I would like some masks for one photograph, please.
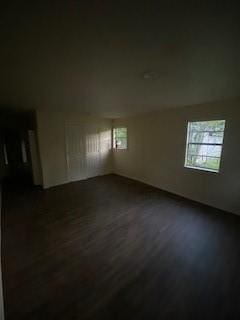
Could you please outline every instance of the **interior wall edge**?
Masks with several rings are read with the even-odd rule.
[[[234,214],[240,216],[240,213],[236,211],[230,211],[221,207],[218,207],[214,205],[212,205],[207,202],[199,201],[199,199],[192,197],[190,199],[190,197],[180,193],[173,192],[173,191],[161,188],[159,185],[152,183],[144,179],[142,179],[132,176],[121,173],[116,171],[114,174],[133,180],[140,182],[158,189],[158,190],[169,193],[170,194],[175,195],[188,200],[193,201],[200,204],[205,205],[212,208],[218,209],[218,210],[226,212],[230,214]]]

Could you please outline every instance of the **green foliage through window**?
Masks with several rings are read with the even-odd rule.
[[[217,172],[219,171],[221,158],[222,149],[224,134],[225,124],[225,120],[215,120],[211,121],[189,122],[188,125],[187,141],[186,150],[185,166],[195,168]]]
[[[127,128],[114,128],[113,133],[113,147],[117,149],[127,149]]]

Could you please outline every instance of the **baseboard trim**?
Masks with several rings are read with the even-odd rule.
[[[144,180],[145,179],[140,179],[133,176],[129,176],[124,174],[115,172],[114,174],[116,175],[130,179],[144,184],[155,188],[172,196],[182,198],[197,204],[203,206],[217,210],[220,212],[226,213],[229,214],[233,214],[237,216],[240,216],[240,214],[226,210],[225,209],[214,206],[207,203],[202,202],[195,199],[189,198],[182,194],[172,192],[172,191],[160,188],[158,185],[155,185]]]
[[[232,214],[239,216],[240,216],[240,213],[239,213],[215,206],[205,202],[202,202],[197,199],[190,198],[183,194],[174,192],[170,190],[164,189],[157,185],[143,179],[138,178],[134,176],[127,175],[123,173],[119,172],[106,172],[106,173],[92,177],[87,178],[85,179],[73,181],[66,181],[59,184],[43,186],[43,189],[47,189],[56,187],[61,185],[68,184],[80,181],[86,181],[89,179],[98,177],[106,175],[112,174],[120,176],[137,181],[153,187],[157,189],[172,195],[180,197],[199,204],[227,213]]]
[[[88,177],[83,179],[77,180],[67,180],[63,182],[55,184],[51,184],[49,185],[43,184],[43,189],[46,190],[52,188],[53,188],[64,185],[73,183],[83,181],[87,181],[87,180],[103,176],[107,175],[114,174],[113,172],[105,172],[107,173],[103,173],[92,177]]]

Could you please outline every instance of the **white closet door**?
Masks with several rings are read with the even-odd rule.
[[[101,174],[101,168],[100,145],[100,139],[99,132],[97,124],[93,123],[87,123],[85,124],[70,125],[66,125],[66,151],[68,174],[68,181],[74,181],[81,180],[99,175]]]
[[[101,174],[100,161],[100,142],[98,129],[97,125],[93,124],[88,126],[88,131],[86,137],[86,154],[87,172],[87,176],[89,177],[93,177]]]
[[[87,174],[86,151],[86,140],[85,125],[66,125],[66,150],[68,173],[68,177],[69,181],[75,181],[85,179],[87,178]]]

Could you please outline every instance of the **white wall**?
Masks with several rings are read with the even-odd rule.
[[[59,112],[37,111],[37,119],[38,135],[40,154],[42,171],[43,183],[44,188],[66,183],[69,182],[67,168],[65,126],[67,125],[76,124],[84,122],[89,129],[93,125],[98,128],[98,131],[100,139],[100,146],[101,170],[101,174],[106,174],[112,172],[112,153],[110,149],[111,147],[111,135],[112,121],[108,119],[93,117],[87,117],[75,112]],[[110,143],[108,148],[106,148],[106,132],[108,132],[109,142]]]
[[[115,172],[150,184],[179,195],[235,213],[240,214],[240,100],[238,100],[218,103],[174,109],[170,109],[159,112],[121,119],[114,120],[114,126],[126,126],[128,129],[128,150],[114,150],[113,162]],[[211,119],[226,119],[226,126],[224,144],[222,156],[221,170],[218,174],[209,172],[184,168],[184,162],[187,127],[187,122],[196,120],[210,120]]]

